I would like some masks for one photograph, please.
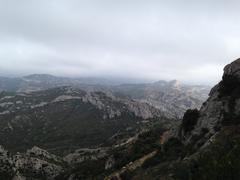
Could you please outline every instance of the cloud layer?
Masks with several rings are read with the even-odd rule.
[[[240,43],[240,25],[237,20],[240,15],[240,3],[236,1],[215,0],[209,1],[172,0],[168,1],[162,0],[114,0],[40,0],[0,0],[0,75],[21,75],[33,73],[47,73],[68,76],[88,76],[128,78],[152,80],[167,79],[178,79],[185,82],[204,83],[214,83],[220,79],[224,65],[239,57]]]

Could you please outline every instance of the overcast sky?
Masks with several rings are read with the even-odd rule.
[[[16,76],[34,73],[49,73],[55,75],[79,77],[84,76],[130,78],[149,80],[153,81],[163,79],[167,80],[176,79],[186,82],[210,84],[216,83],[221,77],[223,66],[240,56],[240,25],[239,21],[240,13],[240,1],[227,0],[203,0],[199,1],[187,0],[62,0],[0,0],[0,75],[12,75]]]

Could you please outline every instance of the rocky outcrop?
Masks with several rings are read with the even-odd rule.
[[[39,158],[43,158],[48,161],[56,162],[56,163],[60,164],[62,163],[62,159],[59,157],[55,155],[51,154],[47,151],[36,146],[35,146],[31,149],[26,151],[26,155],[29,156],[31,156]]]
[[[48,152],[37,147],[35,147],[25,153],[17,153],[16,155],[12,155],[7,151],[0,147],[0,178],[3,179],[10,179],[17,180],[38,179],[43,179],[52,180],[63,171],[62,162],[59,161],[60,158],[58,158],[54,155],[49,154]]]
[[[211,90],[209,99],[203,104],[199,112],[199,116],[195,125],[193,129],[188,132],[182,133],[182,137],[186,143],[196,142],[198,146],[202,145],[207,141],[225,126],[230,126],[240,124],[240,59],[237,60],[228,65],[224,69],[224,73],[222,79],[222,81]],[[182,126],[180,130],[182,132]]]
[[[224,69],[224,73],[225,77],[227,75],[235,76],[235,77],[240,79],[240,59],[238,59],[233,62],[227,65]]]

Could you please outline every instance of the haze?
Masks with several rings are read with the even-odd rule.
[[[238,22],[240,2],[236,1],[216,0],[209,1],[205,0],[200,1],[174,0],[167,1],[161,0],[156,1],[150,0],[146,1],[140,0],[62,0],[0,0],[0,76],[17,76],[35,73],[47,73],[55,75],[77,77],[94,77],[135,79],[153,81],[162,79],[166,80],[177,79],[181,81],[199,84],[214,84],[220,80],[223,67],[230,62],[239,57],[240,41],[240,26]]]

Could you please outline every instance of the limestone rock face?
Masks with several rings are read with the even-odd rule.
[[[33,179],[46,179],[50,180],[54,179],[57,175],[61,173],[63,169],[61,161],[58,160],[61,158],[57,158],[57,156],[51,154],[46,151],[41,149],[37,147],[32,148],[32,149],[27,151],[27,153],[17,153],[16,155],[12,155],[5,150],[1,147],[0,148],[0,177],[5,179],[22,180],[29,179],[30,176],[32,180]]]
[[[60,163],[63,161],[60,158],[52,154],[51,154],[45,150],[40,148],[36,146],[35,145],[32,149],[28,150],[27,149],[26,155],[28,156],[32,156],[40,158],[44,157],[45,160],[47,160],[61,164]]]
[[[83,149],[79,149],[74,152],[69,154],[63,158],[65,162],[66,162],[71,165],[79,163],[90,160],[97,160],[103,158],[104,158],[108,155],[107,152],[108,149],[106,148],[89,149],[88,149],[87,148]]]
[[[237,77],[240,78],[240,59],[238,59],[233,62],[227,65],[224,69],[224,75],[232,75]]]
[[[213,88],[210,93],[210,96],[206,102],[202,106],[200,110],[200,115],[196,124],[193,130],[182,136],[186,143],[190,142],[195,141],[196,138],[203,142],[197,142],[200,143],[205,142],[204,139],[207,140],[222,128],[222,127],[236,125],[240,123],[240,59],[237,60],[228,65],[224,68],[224,72],[223,76],[222,81]]]
[[[202,86],[186,85],[175,80],[173,81],[160,81],[152,83],[146,84],[130,84],[118,86],[113,88],[113,93],[117,95],[120,94],[131,98],[137,101],[142,102],[149,104],[167,114],[175,118],[181,118],[186,110],[191,108],[200,108],[203,102],[208,98],[208,94],[211,88],[207,86]]]

